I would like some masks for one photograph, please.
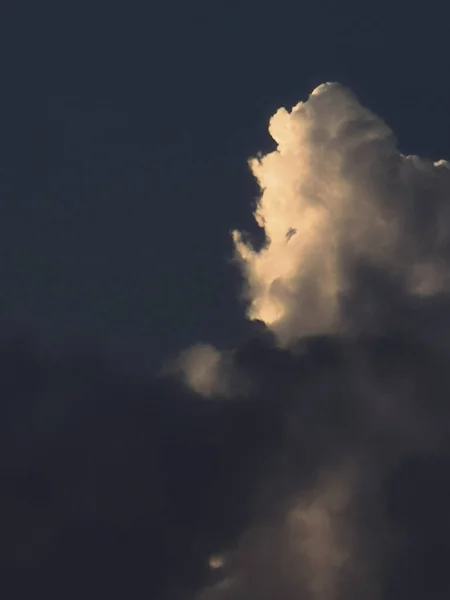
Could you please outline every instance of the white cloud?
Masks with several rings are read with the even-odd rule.
[[[264,321],[274,332],[282,345],[288,345],[302,336],[360,330],[383,331],[395,316],[394,303],[386,295],[386,286],[370,286],[373,273],[380,273],[403,300],[430,298],[450,291],[450,164],[445,161],[432,162],[398,152],[393,134],[384,122],[361,105],[351,92],[336,83],[316,87],[306,102],[300,102],[289,112],[281,107],[270,121],[269,131],[277,144],[277,149],[261,158],[251,160],[250,165],[262,191],[254,216],[259,225],[264,228],[267,244],[257,252],[235,231],[233,237],[246,281],[250,304],[248,317]]]

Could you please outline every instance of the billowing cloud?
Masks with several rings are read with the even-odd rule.
[[[254,216],[267,237],[263,246],[257,250],[238,232],[233,233],[236,252],[244,275],[249,318],[262,321],[275,335],[277,347],[253,347],[247,356],[245,351],[234,354],[235,369],[250,369],[261,411],[272,400],[282,418],[280,441],[271,458],[255,504],[254,519],[224,562],[222,582],[205,590],[200,598],[210,600],[301,598],[305,600],[380,599],[387,595],[401,535],[391,521],[385,489],[391,473],[413,457],[446,456],[450,429],[450,353],[450,163],[400,154],[393,134],[382,120],[360,105],[351,92],[337,84],[324,84],[289,112],[282,108],[271,118],[269,130],[278,147],[272,152],[249,162],[262,191]]]
[[[52,358],[25,344],[0,344],[0,507],[2,568],[21,598],[44,589],[48,598],[123,596],[173,600],[412,600],[448,596],[448,586],[450,475],[449,220],[449,166],[399,154],[391,131],[341,86],[327,83],[291,111],[279,110],[270,127],[278,150],[250,163],[263,191],[255,215],[266,234],[266,246],[256,251],[235,232],[236,249],[246,278],[250,316],[267,324],[233,349],[218,349],[201,342],[187,349],[161,376],[136,378],[94,358]]]
[[[305,102],[300,102],[289,112],[280,108],[270,121],[269,131],[278,146],[275,151],[249,162],[262,191],[254,217],[265,233],[266,243],[262,249],[254,250],[236,230],[233,236],[246,281],[249,301],[249,318],[262,320],[276,333],[281,344],[289,344],[302,336],[353,331],[378,333],[390,330],[406,297],[415,301],[411,305],[420,310],[420,301],[450,292],[449,261],[450,254],[450,163],[443,161],[433,162],[414,156],[405,156],[398,151],[393,133],[383,121],[361,105],[350,91],[335,83],[327,83],[316,88]]]

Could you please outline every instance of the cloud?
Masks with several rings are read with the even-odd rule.
[[[169,378],[130,376],[117,366],[87,355],[52,358],[22,340],[0,344],[0,438],[1,442],[0,475],[1,575],[18,597],[25,597],[35,589],[45,590],[47,598],[97,597],[102,594],[157,598],[190,597],[201,585],[208,571],[208,557],[237,534],[242,525],[248,492],[237,475],[241,468],[250,478],[264,439],[270,439],[270,425],[256,415],[250,404],[205,402]]]
[[[275,332],[281,345],[289,345],[302,336],[354,332],[387,332],[397,317],[398,301],[393,303],[393,298],[409,299],[413,307],[421,307],[421,301],[449,294],[450,288],[448,261],[450,257],[450,163],[443,161],[433,162],[414,156],[405,156],[398,151],[393,133],[383,121],[361,105],[350,91],[337,83],[327,83],[316,88],[305,102],[300,102],[289,112],[281,107],[271,119],[269,131],[278,146],[275,151],[249,162],[261,188],[261,195],[255,211],[255,219],[265,232],[266,244],[257,251],[235,230],[233,237],[246,282],[249,302],[249,318],[262,320]],[[386,303],[386,291],[391,296]]]
[[[212,395],[228,395],[229,391],[228,380],[223,370],[223,359],[220,351],[209,344],[198,344],[184,351],[179,359],[178,364],[182,372],[183,377],[187,385],[193,390],[201,395],[209,396]]]
[[[136,377],[93,357],[48,357],[24,343],[0,344],[0,506],[2,574],[21,597],[43,590],[48,598],[121,596],[176,600],[390,600],[447,597],[450,532],[447,515],[450,498],[450,349],[448,345],[448,165],[400,155],[390,129],[356,101],[350,92],[335,84],[326,84],[288,113],[281,109],[270,123],[278,150],[251,163],[263,191],[255,216],[266,233],[266,246],[256,251],[234,234],[249,297],[251,318],[266,323],[233,349],[217,349],[207,343],[195,343],[157,377]]]
[[[450,454],[446,448],[449,430],[450,358],[442,348],[435,349],[413,339],[391,337],[350,339],[335,336],[306,339],[300,351],[277,348],[269,336],[252,339],[233,350],[233,368],[253,385],[246,395],[208,401],[169,378],[136,378],[123,375],[115,366],[87,358],[51,360],[28,348],[7,346],[1,348],[0,385],[3,415],[0,502],[2,569],[23,596],[32,589],[49,588],[48,597],[95,596],[102,592],[143,594],[156,599],[256,600],[267,599],[347,600],[382,597],[394,576],[401,577],[396,589],[408,587],[415,573],[398,574],[402,563],[394,551],[397,539],[405,543],[400,556],[413,565],[422,547],[428,550],[417,571],[437,581],[446,571],[442,546],[450,537],[447,518]],[[427,538],[428,527],[433,527],[434,540]],[[413,588],[407,600],[420,598]],[[414,464],[416,454],[425,466]]]
[[[189,389],[204,397],[224,398],[241,395],[249,391],[250,382],[244,380],[235,367],[232,352],[219,350],[210,344],[198,343],[184,350],[175,362],[165,370],[180,378]]]
[[[260,386],[256,391],[253,416],[256,424],[265,413],[272,422],[272,432],[266,440],[267,455],[260,446],[257,454],[264,467],[262,472],[247,471],[248,485],[255,492],[251,496],[252,513],[247,525],[224,561],[220,583],[204,590],[200,596],[201,600],[286,599],[300,597],[309,600],[357,600],[361,598],[384,598],[406,551],[398,548],[405,535],[404,525],[392,512],[387,500],[405,463],[426,458],[432,465],[438,456],[442,462],[436,473],[433,491],[420,468],[411,470],[406,479],[413,488],[414,477],[426,500],[427,510],[419,518],[423,525],[413,525],[416,532],[424,527],[440,485],[450,485],[446,472],[450,457],[447,444],[450,432],[449,378],[450,356],[441,347],[438,351],[415,339],[384,336],[377,338],[346,339],[334,336],[308,339],[299,354],[269,347],[251,349],[252,361],[246,355],[247,350],[237,351],[235,360],[244,370],[249,369]],[[440,559],[431,549],[426,568],[431,569],[430,563]],[[448,527],[436,534],[436,539],[449,534]],[[408,492],[404,491],[403,502],[408,502]],[[405,541],[407,554],[412,548]],[[266,363],[273,365],[268,373]]]
[[[256,250],[239,231],[233,232],[236,254],[242,270],[249,304],[248,318],[262,321],[275,336],[276,344],[264,343],[234,352],[234,368],[253,380],[252,394],[258,399],[261,413],[276,404],[281,434],[266,463],[267,468],[255,499],[253,519],[224,561],[222,582],[203,591],[202,600],[279,599],[334,600],[390,597],[396,570],[405,555],[414,556],[401,523],[393,517],[389,499],[406,463],[414,464],[420,487],[420,460],[437,460],[449,465],[450,409],[450,345],[450,163],[400,154],[390,128],[357,101],[352,92],[337,84],[324,84],[289,112],[282,108],[271,118],[269,130],[278,147],[272,152],[249,162],[262,191],[254,215],[267,240]],[[415,597],[414,585],[402,584]],[[426,513],[434,502],[430,492]]]

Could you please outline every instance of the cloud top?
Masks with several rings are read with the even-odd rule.
[[[233,231],[233,239],[245,279],[249,302],[248,317],[262,321],[273,330],[282,345],[289,345],[303,336],[368,331],[383,332],[391,327],[398,304],[415,306],[423,300],[438,297],[450,291],[448,260],[450,252],[450,163],[443,161],[433,162],[413,156],[405,156],[398,151],[393,133],[383,121],[361,105],[350,91],[337,83],[326,83],[316,88],[305,102],[300,102],[289,111],[281,107],[270,120],[269,131],[278,146],[274,151],[250,161],[250,167],[261,188],[261,195],[254,213],[255,220],[264,230],[267,243],[258,251],[245,241],[240,231]]]

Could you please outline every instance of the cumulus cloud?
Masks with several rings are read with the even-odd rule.
[[[249,162],[262,191],[254,215],[266,238],[261,249],[255,249],[240,232],[233,232],[236,253],[244,275],[249,319],[262,321],[274,334],[277,344],[234,353],[235,369],[253,371],[254,393],[264,411],[264,399],[271,398],[282,416],[281,441],[271,457],[254,509],[255,524],[249,526],[225,561],[222,582],[203,591],[201,599],[222,600],[293,598],[331,600],[387,597],[399,542],[386,502],[386,480],[410,457],[448,455],[447,441],[450,434],[449,378],[450,290],[450,163],[400,154],[390,127],[360,104],[350,91],[335,83],[321,85],[289,112],[282,108],[271,118],[269,130],[278,147],[272,152]]]
[[[450,498],[450,418],[449,277],[449,166],[399,154],[391,130],[338,84],[325,84],[289,113],[282,108],[272,119],[270,130],[278,145],[276,151],[250,163],[263,191],[255,215],[266,234],[266,245],[256,251],[235,232],[236,249],[246,280],[250,317],[266,324],[232,350],[199,343],[186,350],[159,378],[136,378],[93,358],[50,358],[25,344],[0,344],[0,443],[0,519],[5,533],[0,541],[2,564],[23,598],[45,585],[48,598],[117,595],[172,600],[388,600],[447,597],[450,532],[447,515]]]
[[[399,304],[408,298],[415,310],[421,312],[421,301],[447,294],[450,290],[448,260],[450,256],[450,163],[442,160],[435,162],[401,154],[397,149],[394,135],[384,122],[361,105],[350,91],[337,83],[327,83],[316,88],[305,102],[298,103],[290,112],[281,107],[271,119],[269,131],[278,146],[275,151],[250,161],[250,166],[261,188],[261,196],[253,216],[265,232],[266,242],[262,249],[256,250],[235,230],[233,237],[247,285],[250,318],[262,320],[275,332],[281,344],[288,345],[302,336],[354,332],[381,332],[390,330],[399,313]]]

